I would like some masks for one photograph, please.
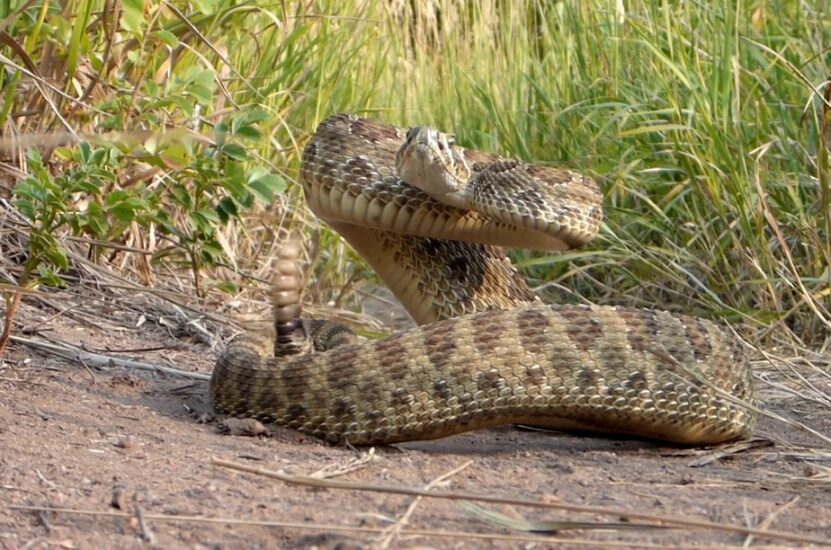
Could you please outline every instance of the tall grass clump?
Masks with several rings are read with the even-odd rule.
[[[143,274],[170,258],[170,246],[228,269],[205,272],[209,284],[268,277],[271,247],[287,231],[303,231],[316,250],[314,300],[342,299],[339,289],[365,270],[360,261],[308,213],[295,183],[300,150],[317,123],[333,112],[348,111],[402,125],[427,123],[457,134],[460,143],[523,159],[571,166],[594,176],[605,190],[606,222],[599,238],[588,248],[559,256],[521,251],[513,257],[547,299],[658,306],[748,324],[757,339],[789,338],[822,345],[830,334],[831,225],[822,94],[831,56],[831,6],[820,0],[798,2],[538,1],[422,2],[349,0],[142,2],[71,1],[62,4],[39,2],[10,6],[2,16],[16,47],[3,54],[6,69],[0,118],[5,136],[55,132],[144,132],[137,143],[112,136],[101,147],[118,149],[114,180],[148,167],[141,196],[165,214],[108,233],[108,239],[140,238],[154,227],[162,227],[170,245],[156,250]],[[233,116],[249,121],[228,154],[237,165],[204,164],[206,155],[216,160],[217,124],[234,129]],[[74,157],[59,150],[51,158],[53,170],[66,170]],[[204,196],[197,225],[184,196]],[[26,172],[22,148],[3,162]],[[170,129],[186,130],[186,136],[170,135]]]
[[[422,44],[401,67],[414,89],[406,95],[416,110],[402,113],[404,121],[427,121],[456,130],[463,142],[522,158],[569,164],[595,176],[606,192],[607,225],[590,252],[552,256],[522,254],[520,261],[529,275],[557,290],[556,298],[574,292],[589,300],[661,306],[726,318],[766,329],[758,335],[790,333],[817,344],[828,336],[829,253],[827,175],[820,169],[828,151],[821,149],[821,91],[831,55],[831,7],[819,1],[774,9],[764,3],[653,2],[569,2],[502,5],[486,2],[467,12],[444,17],[413,43]]]

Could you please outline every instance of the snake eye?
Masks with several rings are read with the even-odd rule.
[[[411,127],[408,131],[406,135],[405,141],[409,142],[413,140],[415,137],[418,131],[418,127]]]
[[[446,149],[452,149],[455,144],[455,136],[452,134],[441,134],[439,133],[437,137],[437,142],[439,150],[443,151]]]

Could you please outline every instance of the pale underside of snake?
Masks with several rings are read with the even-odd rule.
[[[407,130],[347,115],[335,115],[322,123],[306,145],[301,166],[301,179],[310,208],[337,231],[367,260],[421,326],[374,341],[357,341],[324,324],[298,323],[300,277],[290,252],[279,262],[275,286],[275,312],[278,329],[323,330],[317,350],[298,353],[286,339],[250,335],[231,343],[219,358],[211,380],[211,396],[217,412],[266,420],[338,443],[377,444],[441,437],[478,428],[513,423],[628,434],[686,444],[712,444],[749,436],[757,417],[741,404],[756,402],[745,346],[718,323],[663,311],[617,307],[542,304],[508,260],[501,246],[562,250],[583,244],[595,236],[602,219],[602,196],[594,181],[575,172],[513,161],[456,146],[451,137],[426,127]]]

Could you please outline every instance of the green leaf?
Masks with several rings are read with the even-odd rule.
[[[626,137],[655,132],[661,132],[661,133],[673,131],[690,131],[693,129],[687,125],[677,124],[659,124],[643,126],[636,128],[619,132],[618,137]]]
[[[258,140],[260,136],[260,132],[252,126],[257,122],[268,119],[269,115],[266,111],[259,109],[240,113],[232,117],[231,130],[233,134],[246,137],[250,137],[255,133]]]
[[[84,214],[85,223],[95,237],[102,238],[106,236],[108,227],[106,213],[102,206],[95,202],[90,202]]]
[[[82,142],[79,146],[78,150],[81,162],[85,163],[89,163],[90,153],[90,145],[86,142]]]
[[[228,124],[223,121],[218,123],[217,123],[214,129],[215,140],[217,147],[222,147],[225,143],[228,131]]]
[[[268,204],[272,201],[275,194],[279,194],[284,192],[287,186],[283,178],[277,175],[269,173],[266,169],[258,168],[253,170],[249,178],[249,190],[261,203]]]
[[[61,270],[65,270],[69,268],[69,261],[64,251],[58,242],[55,239],[51,246],[45,249],[44,252],[47,258],[50,262]]]
[[[39,149],[33,148],[28,150],[26,155],[28,163],[31,167],[38,167],[42,168],[43,166],[42,156],[40,154]]]
[[[123,126],[123,122],[120,114],[116,115],[103,118],[99,124],[99,128],[108,130],[117,129],[121,129]]]
[[[186,209],[189,209],[193,207],[193,201],[191,196],[185,188],[178,186],[172,186],[169,191],[172,197],[178,204]]]
[[[230,282],[219,282],[214,285],[214,288],[220,291],[231,295],[235,294],[239,291],[239,287],[235,284]]]
[[[244,112],[238,117],[242,122],[243,124],[248,125],[268,119],[272,116],[267,111],[260,109],[254,109],[250,111]]]
[[[221,219],[218,213],[213,209],[203,209],[201,210],[190,212],[189,218],[192,226],[198,234],[204,235],[213,233],[215,227],[221,224]],[[198,235],[194,237],[198,240],[199,236]]]
[[[203,259],[208,262],[213,263],[219,258],[226,257],[222,248],[215,240],[211,239],[212,240],[205,241],[202,246]]]
[[[195,85],[188,88],[188,92],[190,92],[197,100],[200,104],[204,105],[208,105],[212,102],[213,96],[213,88],[208,88],[201,86]]]
[[[135,220],[137,213],[145,209],[146,205],[145,201],[137,197],[129,196],[122,190],[123,195],[117,200],[111,200],[112,195],[117,194],[114,192],[108,197],[107,202],[109,206],[107,211],[119,221],[127,223]]]
[[[40,264],[37,266],[38,278],[42,283],[52,287],[61,287],[65,286],[63,279],[53,270],[44,264]]]
[[[144,27],[144,11],[145,5],[144,0],[123,0],[122,4],[123,10],[121,20],[121,27],[135,35],[141,35]]]
[[[221,148],[222,152],[233,159],[238,161],[247,160],[248,156],[247,152],[245,148],[239,145],[231,143],[228,143]]]
[[[109,212],[119,221],[126,223],[132,222],[135,218],[134,214],[135,210],[128,205],[124,203],[119,204],[114,206],[109,209]]]
[[[20,212],[30,221],[34,219],[36,209],[34,203],[26,198],[19,198],[15,201],[15,205]],[[17,187],[15,193],[18,194]]]
[[[243,126],[238,128],[234,135],[250,140],[257,141],[261,138],[261,134],[254,126]]]
[[[216,207],[216,211],[219,218],[223,224],[228,222],[229,219],[238,217],[239,213],[236,202],[230,197],[225,197],[220,200]]]
[[[106,166],[108,158],[108,150],[100,148],[93,151],[88,157],[87,164],[97,167],[101,167]]]
[[[168,31],[164,30],[158,30],[151,34],[156,39],[162,42],[168,46],[172,48],[179,46],[180,42],[178,38],[172,33]]]
[[[125,200],[130,196],[128,192],[124,190],[120,189],[119,190],[115,190],[108,194],[104,202],[108,205],[112,205]]]
[[[176,142],[169,145],[159,152],[159,157],[169,169],[181,169],[186,167],[190,161],[190,151],[184,144]]]
[[[194,0],[193,3],[201,13],[205,15],[209,15],[213,14],[216,10],[217,5],[219,4],[219,0]]]
[[[246,192],[247,181],[244,164],[228,158],[226,158],[222,165],[222,172],[225,177],[225,181],[222,186],[236,197]]]
[[[186,91],[195,97],[199,103],[205,105],[210,104],[213,98],[215,85],[214,76],[214,72],[209,70],[205,70],[190,76],[189,81]]]

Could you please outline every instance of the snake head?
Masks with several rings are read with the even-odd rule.
[[[461,197],[472,172],[464,157],[462,150],[456,146],[454,136],[426,126],[419,126],[409,129],[405,141],[396,154],[396,167],[399,175],[405,182],[418,188],[442,202],[450,205],[469,208]]]

